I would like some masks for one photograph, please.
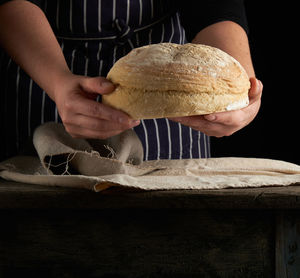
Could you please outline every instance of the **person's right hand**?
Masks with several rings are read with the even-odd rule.
[[[0,40],[1,46],[43,90],[47,92],[49,96],[56,103],[58,111],[66,130],[74,137],[93,138],[108,138],[134,126],[139,123],[132,120],[126,114],[104,105],[96,101],[97,95],[110,93],[114,90],[114,86],[102,77],[91,78],[72,74],[69,69],[60,46],[50,25],[45,14],[40,8],[29,1],[10,1],[0,6]]]
[[[61,81],[56,84],[52,97],[56,104],[60,116],[67,132],[74,138],[85,138],[104,139],[118,134],[137,125],[141,122],[132,120],[129,116],[121,111],[112,108],[96,101],[98,95],[107,94],[111,93],[115,88],[113,84],[103,77],[88,77],[72,74],[68,74],[67,77],[62,78]]]

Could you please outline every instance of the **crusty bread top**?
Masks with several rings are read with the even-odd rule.
[[[175,91],[191,93],[234,94],[243,94],[247,93],[250,87],[250,83],[247,73],[238,61],[220,49],[205,45],[195,44],[186,44],[182,45],[170,43],[161,43],[141,47],[134,49],[127,55],[117,61],[106,77],[121,87],[139,89],[146,91],[148,90],[161,92],[166,91]]]

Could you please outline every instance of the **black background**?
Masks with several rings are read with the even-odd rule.
[[[261,109],[254,121],[248,126],[229,137],[215,138],[211,137],[212,145],[212,156],[216,157],[223,156],[257,157],[284,160],[295,163],[300,164],[300,160],[299,141],[300,137],[299,112],[299,86],[300,78],[299,73],[298,54],[299,48],[297,39],[299,32],[297,29],[297,7],[289,4],[289,0],[285,3],[278,1],[269,1],[246,0],[245,2],[249,28],[249,42],[254,66],[257,78],[261,80],[264,86]],[[270,5],[266,5],[267,1]]]

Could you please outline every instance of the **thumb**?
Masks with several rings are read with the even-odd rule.
[[[81,87],[85,92],[93,94],[108,94],[114,91],[115,87],[114,84],[107,79],[103,77],[86,77],[81,84]]]
[[[250,104],[261,98],[263,87],[263,86],[262,82],[254,77],[250,77],[251,87],[249,91],[249,100]]]

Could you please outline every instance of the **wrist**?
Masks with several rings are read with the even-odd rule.
[[[44,88],[45,91],[51,99],[55,102],[56,102],[57,97],[61,91],[71,83],[75,79],[76,75],[74,75],[71,71],[67,70],[63,71],[61,71],[57,73],[53,76],[48,79],[47,84]]]

